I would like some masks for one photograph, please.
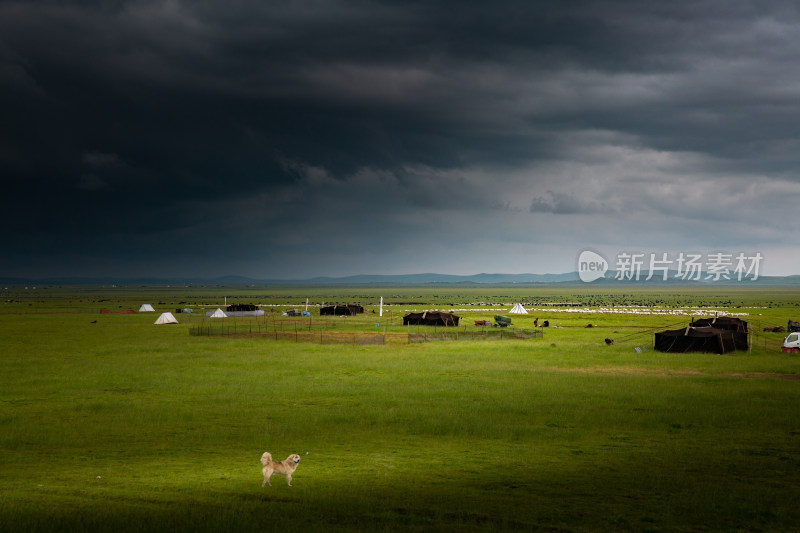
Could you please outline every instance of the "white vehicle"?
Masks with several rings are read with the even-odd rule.
[[[800,332],[791,332],[785,339],[782,348],[782,352],[800,352]]]

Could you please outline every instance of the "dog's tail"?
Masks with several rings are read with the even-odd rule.
[[[265,467],[268,463],[272,461],[272,457],[270,453],[265,451],[261,458],[261,462]]]

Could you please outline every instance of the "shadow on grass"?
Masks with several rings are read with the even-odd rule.
[[[216,532],[241,531],[644,531],[705,529],[716,530],[792,530],[798,517],[789,496],[781,491],[752,485],[747,479],[715,478],[713,471],[698,464],[686,466],[671,479],[653,479],[654,471],[624,472],[598,466],[585,471],[565,471],[560,477],[550,469],[529,469],[499,464],[496,474],[450,473],[448,478],[423,471],[402,473],[395,477],[376,479],[373,485],[364,476],[348,478],[346,470],[328,479],[297,479],[293,487],[278,485],[261,488],[257,478],[219,479],[204,485],[134,494],[119,488],[114,493],[76,494],[50,493],[33,503],[20,501],[0,508],[0,531],[133,532],[168,531]]]

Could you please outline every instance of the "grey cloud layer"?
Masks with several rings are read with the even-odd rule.
[[[466,274],[507,265],[506,271],[568,270],[575,248],[586,244],[580,225],[589,223],[603,245],[622,248],[641,241],[645,232],[664,246],[783,245],[782,258],[790,257],[798,239],[778,237],[772,231],[800,229],[796,222],[777,223],[768,214],[791,208],[799,194],[800,64],[797,60],[800,14],[794,2],[556,2],[533,5],[524,2],[306,2],[171,2],[4,2],[0,4],[0,168],[11,203],[4,239],[10,251],[0,269],[42,271],[61,256],[76,271],[102,260],[105,269],[119,273],[144,254],[155,259],[135,269],[159,269],[159,260],[180,273],[189,268],[226,274],[231,267],[217,263],[204,249],[211,242],[239,262],[236,274],[292,276],[291,263],[315,263],[337,254],[363,256],[362,271],[418,271],[449,263]],[[698,224],[735,224],[738,238],[695,235]],[[474,229],[505,225],[490,239]],[[562,255],[541,250],[561,244]]]

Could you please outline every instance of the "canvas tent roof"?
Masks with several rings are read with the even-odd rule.
[[[228,316],[226,313],[221,310],[221,308],[217,308],[217,310],[210,314],[208,316],[212,318],[227,318]]]
[[[509,312],[509,314],[528,314],[528,313],[520,303],[518,303],[514,305],[514,306]]]
[[[719,329],[746,332],[748,326],[747,322],[735,317],[721,316],[723,317],[717,317],[693,320],[692,326],[699,327],[710,326]]]
[[[163,312],[159,317],[159,318],[153,323],[157,325],[164,324],[177,324],[179,323],[175,318],[171,312]]]
[[[155,311],[151,304],[142,304],[140,308],[139,307],[139,312],[155,312]]]
[[[226,312],[248,312],[257,311],[258,307],[253,304],[233,304],[226,307]]]
[[[458,326],[460,317],[453,314],[440,311],[427,311],[420,313],[410,313],[403,317],[403,325],[421,325],[444,326]]]
[[[253,304],[232,304],[227,306],[224,312],[226,317],[249,317],[264,316],[265,312],[259,309],[257,305]],[[207,316],[211,316],[211,314],[207,312]]]
[[[733,351],[748,349],[747,333],[731,330],[725,330],[709,326],[699,327],[686,326],[688,327],[676,330],[667,330],[655,334],[655,349],[662,352],[683,353],[696,351],[717,353],[721,354]]]
[[[353,316],[357,314],[364,313],[364,307],[358,304],[348,304],[344,305],[333,305],[322,307],[320,310],[320,315],[345,316],[343,315]]]

